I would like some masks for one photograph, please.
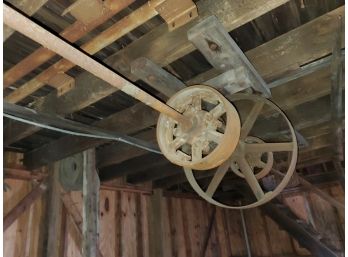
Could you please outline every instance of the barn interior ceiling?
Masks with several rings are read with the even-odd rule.
[[[136,142],[160,147],[165,156],[113,140],[79,137],[6,118],[4,120],[4,150],[24,153],[23,165],[33,171],[45,165],[68,158],[79,158],[79,153],[90,148],[96,148],[96,163],[102,183],[110,183],[121,177],[129,184],[139,186],[151,181],[153,187],[181,193],[193,193],[192,181],[205,190],[216,193],[215,199],[225,200],[227,194],[230,204],[241,201],[241,189],[247,185],[259,201],[263,196],[262,190],[273,191],[282,179],[277,170],[289,175],[288,181],[294,171],[314,184],[342,180],[344,117],[342,98],[344,69],[342,60],[344,56],[344,1],[315,0],[301,1],[278,0],[263,4],[250,2],[240,5],[231,1],[187,1],[175,12],[170,12],[172,1],[97,1],[77,1],[63,0],[37,1],[36,11],[22,10],[17,0],[5,1],[10,7],[28,14],[33,22],[52,34],[84,51],[75,61],[58,52],[51,52],[49,43],[43,47],[28,37],[5,26],[4,45],[4,101],[61,118],[61,124],[66,120],[85,125],[89,129],[102,129],[104,133],[115,132]],[[206,90],[202,87],[196,93],[194,84],[203,84],[215,87],[228,101],[223,104],[226,108],[213,121],[200,115],[202,111],[211,112],[215,103],[217,110],[222,100],[211,99],[211,95],[220,95],[212,91],[200,99],[199,110],[186,113],[189,118],[201,117],[198,121],[213,126],[214,141],[193,143],[200,134],[199,128],[189,140],[193,149],[185,150],[185,143],[177,145],[174,152],[180,147],[180,157],[166,152],[173,152],[173,145],[168,145],[163,135],[173,140],[189,134],[180,126],[174,125],[170,131],[158,121],[159,113],[148,106],[161,106],[156,109],[184,122],[183,116],[162,103],[170,99],[178,105],[176,109],[189,105],[197,100],[194,96]],[[243,140],[260,147],[265,142],[274,144],[258,155],[244,153],[233,139],[217,138],[241,120]],[[272,179],[262,179],[262,189],[242,171],[245,165],[236,158],[228,159],[234,150],[243,155],[255,173],[272,174]],[[137,100],[105,77],[115,71],[126,85],[135,85],[142,90],[142,96],[137,92]],[[200,167],[194,160],[197,156],[193,144],[200,148],[199,159],[206,160],[214,150],[220,150],[219,156],[227,155],[209,166],[204,160]],[[227,160],[232,164],[226,168],[232,170],[214,187],[213,181],[219,180],[213,168]],[[238,91],[250,98],[253,92],[261,100],[251,104],[246,97],[239,102],[234,99]],[[299,187],[298,179],[293,179],[280,188],[288,190]],[[202,173],[183,170],[181,166],[188,166],[188,154],[191,168],[209,170]],[[259,105],[267,97],[279,107]],[[251,118],[253,127],[243,134],[243,125]],[[238,121],[230,117],[229,100],[233,110],[238,112]],[[185,89],[188,94],[175,98],[176,92]],[[100,72],[103,68],[106,72],[104,77]],[[86,54],[91,58],[81,59]]]

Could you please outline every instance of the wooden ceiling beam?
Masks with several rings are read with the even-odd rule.
[[[9,3],[16,7],[18,9],[23,12],[29,16],[33,16],[48,0],[38,0],[34,1],[30,0],[9,0]],[[5,42],[15,31],[11,28],[6,25],[4,25],[3,42]],[[4,82],[4,86],[5,88],[5,84]]]
[[[246,53],[253,64],[259,57],[260,52],[265,52],[269,55],[273,55],[274,59],[282,58],[281,52],[274,53],[274,49],[282,48],[289,38],[297,42],[305,42],[306,45],[300,45],[304,48],[312,48],[313,45],[317,45],[318,51],[310,57],[314,59],[321,57],[332,50],[327,44],[322,42],[330,41],[331,35],[331,29],[334,29],[335,24],[333,16],[343,12],[343,7],[322,16],[294,30],[287,33],[282,36],[262,45],[262,49],[256,48]],[[116,91],[116,89],[110,86],[105,82],[86,72],[76,78],[76,87],[69,92],[61,97],[57,97],[56,93],[50,94],[37,102],[34,108],[38,110],[62,114],[69,114],[79,110],[91,104]],[[167,41],[177,44],[177,37],[172,37],[174,33],[180,33],[176,36],[182,35],[178,38],[184,38],[178,44],[183,44],[177,49],[184,48],[187,43],[186,33],[190,26],[187,25],[171,33],[165,33],[165,26],[160,26],[133,43],[129,46],[130,50],[125,49],[109,57],[105,62],[113,68],[117,68],[114,62],[119,55],[130,60],[125,64],[130,70],[130,63],[135,59],[144,55],[150,59],[155,59],[159,65],[165,65],[169,57],[171,62],[176,60],[173,56],[169,55],[168,50],[165,46]],[[8,145],[20,139],[24,138],[35,130],[29,126],[13,131],[22,131],[17,133],[12,133],[11,126],[5,128],[4,134]],[[233,29],[236,24],[228,25],[227,21],[230,19],[230,13],[243,13],[239,10],[235,9],[227,9],[218,16],[227,29]],[[136,54],[131,50],[138,47],[142,50],[144,45],[156,45],[156,52],[140,53]],[[320,34],[310,37],[306,40],[301,39],[312,30],[311,34],[318,30],[318,27],[324,27]],[[291,56],[299,56],[303,55],[303,49],[292,49]],[[208,0],[212,6],[205,4],[206,8],[210,7],[212,15],[217,11],[215,4]],[[270,66],[277,70],[277,63],[272,61],[263,67]],[[283,73],[287,71],[289,67],[293,67],[293,63],[289,62],[284,68]],[[158,53],[162,53],[164,60],[161,60],[154,55]],[[245,9],[244,13],[250,15],[251,10]],[[258,70],[262,74],[264,74],[262,65]],[[199,10],[203,12],[207,11],[198,5]],[[257,1],[252,1],[255,6],[259,6]],[[269,6],[269,11],[278,5]],[[236,6],[236,8],[245,8],[244,7]],[[87,82],[89,86],[85,87]],[[12,127],[15,127],[16,122]],[[37,127],[36,131],[40,130]]]
[[[79,20],[76,21],[61,32],[60,36],[72,43],[78,40],[98,26],[105,22],[130,4],[135,0],[123,0],[116,3],[118,4],[112,4],[108,1],[104,7],[104,11],[103,15],[97,15],[95,20],[91,21],[86,24]],[[41,47],[29,55],[10,69],[4,73],[4,89],[17,81],[21,78],[35,69],[56,55],[56,53],[44,47]],[[23,99],[25,96],[20,97]],[[10,96],[8,99],[12,99]],[[28,91],[30,95],[31,92]],[[36,80],[40,80],[39,78]],[[18,101],[22,99],[16,100]],[[24,84],[27,85],[28,83]]]
[[[130,175],[150,169],[166,164],[169,162],[165,157],[157,154],[149,153],[150,154],[145,154],[125,161],[117,165],[113,165],[101,168],[99,166],[99,175],[101,180],[104,181],[110,180],[127,175]]]
[[[127,176],[127,182],[133,184],[138,184],[146,182],[160,179],[165,178],[169,176],[178,174],[183,173],[183,171],[182,167],[175,165],[171,163],[167,162],[166,164],[158,167],[148,169],[133,175]]]
[[[25,154],[24,159],[24,164],[30,169],[40,167],[50,162],[59,160],[86,149],[102,144],[104,140],[89,139],[70,136],[65,136],[42,147]],[[142,112],[131,112],[127,109],[99,122],[94,125],[109,129],[112,129],[121,133],[133,133],[137,131],[148,127],[154,125],[157,119],[157,113],[148,108],[149,112],[148,115],[144,115],[142,105],[135,105],[135,109],[142,108]],[[325,122],[330,119],[330,115],[325,115],[325,113],[318,113],[318,106],[325,110],[329,110],[329,99],[323,98],[313,102],[303,104],[287,112],[288,116],[293,123],[295,128],[299,129],[315,125],[321,122]],[[126,149],[132,149],[132,156],[138,156],[147,152],[137,149],[128,145],[115,144],[103,147],[103,154],[98,154],[109,165],[120,162],[118,157],[114,152],[122,153],[123,156],[127,156]],[[269,127],[274,128],[275,135],[279,134],[278,124],[277,119],[271,119],[264,122],[255,128],[263,133],[271,133]],[[156,138],[153,131],[152,138],[148,136],[148,140],[155,142]],[[99,164],[104,162],[99,160]],[[115,157],[117,161],[114,161]],[[126,159],[122,159],[124,162]],[[121,114],[126,113],[127,115]]]
[[[301,65],[301,58],[305,64],[332,52],[332,46],[326,42],[332,41],[332,36],[337,25],[335,21],[335,16],[342,14],[344,8],[339,8],[318,18],[254,49],[246,53],[252,64],[259,60],[260,54],[272,56],[272,61],[268,62],[263,62],[257,70],[262,75],[268,70],[273,68],[277,70],[282,74],[288,72],[290,67]],[[165,26],[162,25],[147,34],[124,49],[106,59],[105,63],[125,75],[129,75],[132,61],[143,56],[162,66],[166,66],[169,57],[171,62],[177,60],[171,54],[174,46],[167,48],[162,45],[175,44],[180,44],[173,49],[186,49],[184,44],[188,44],[187,37],[184,31],[182,31],[183,35],[178,34],[172,35],[177,32],[165,33]],[[76,87],[64,96],[58,99],[55,94],[51,94],[37,104],[36,108],[40,108],[44,110],[56,110],[61,114],[68,114],[83,108],[107,96],[116,91],[105,82],[92,76],[93,75],[83,74],[83,81],[89,81],[89,86],[87,89],[84,83],[79,83],[79,76],[76,80]],[[286,50],[287,55],[283,57],[283,51],[276,51],[273,49],[284,49],[290,37],[290,41],[301,45],[296,48],[290,48]],[[280,69],[278,65],[278,60],[286,61],[289,55],[294,63],[289,62]],[[226,24],[223,20],[236,10],[226,9],[224,15],[218,17]],[[304,49],[308,49],[313,48],[314,44],[317,51],[309,56],[303,53]],[[117,56],[121,56],[128,61],[118,65],[115,64],[115,59],[121,58]],[[154,45],[157,46],[149,49],[144,52],[144,45]],[[124,73],[117,66],[121,66],[128,71]],[[210,79],[212,75],[201,80],[201,82]],[[215,10],[215,4],[212,5],[212,10]],[[258,1],[253,1],[257,7]],[[313,35],[307,38],[307,34]],[[321,33],[317,33],[320,28]],[[191,23],[184,26],[188,27]],[[160,53],[160,57],[156,56]],[[246,11],[245,15],[249,14]]]
[[[40,164],[40,161],[39,162],[37,165],[42,165],[43,164],[43,162],[51,161],[52,160],[52,157],[49,158],[42,158],[43,156],[52,154],[52,150],[51,149],[57,149],[57,142],[52,142],[52,148],[50,148],[48,146],[44,146],[43,148],[36,150],[30,153],[30,152],[28,156],[34,157],[33,156],[35,156],[33,153],[39,153],[39,152],[43,154],[43,156],[40,156],[40,158],[34,158],[33,161],[29,161],[31,159],[29,157],[25,159],[31,163],[34,162],[34,159],[36,159],[36,161],[40,160],[40,159],[44,161],[41,161],[41,164]],[[148,111],[149,108],[146,108],[143,104],[138,104],[133,107],[141,111],[137,114],[133,112],[128,112],[130,115],[128,113],[124,118],[121,118],[121,121],[123,121],[123,120],[133,120],[133,117],[135,119],[134,124],[138,122],[139,116],[142,117],[145,115],[141,112]],[[296,29],[288,33],[295,33],[293,34],[293,40],[295,40],[294,37],[300,34],[302,36],[302,30],[300,30],[303,26],[304,30],[306,33],[310,33],[308,32],[308,24],[313,24],[314,21],[322,19],[327,22],[331,16],[327,14],[307,24],[306,24],[297,29]],[[265,45],[270,44],[270,46],[273,48],[268,49],[269,52],[271,55],[272,52],[274,47],[276,46],[274,45],[273,40],[268,43],[262,45],[262,48],[265,48]],[[71,140],[68,141],[65,141],[62,139],[59,140],[62,142],[62,146],[64,147],[64,149],[68,149],[65,146],[66,143],[71,143]],[[149,124],[149,126],[154,125],[156,123],[156,119],[155,118],[152,120],[152,124]],[[311,29],[316,30],[318,25],[317,23],[314,23],[313,28]],[[328,37],[327,40],[329,40],[330,35],[332,35],[328,31],[326,37]],[[302,54],[302,52],[301,51],[298,53],[297,52],[292,53],[293,55]],[[290,34],[287,33],[288,35],[287,36],[284,40],[288,40],[289,35],[290,36]],[[279,43],[279,40],[277,40],[280,48],[282,44]],[[117,124],[120,124],[120,120],[117,121]],[[322,24],[322,21],[321,22],[318,22],[319,24]],[[78,151],[85,150],[80,148],[80,150]],[[125,131],[125,133],[129,133],[128,131]],[[313,40],[318,40],[314,37],[314,39]],[[301,39],[299,38],[298,41],[301,41]],[[86,90],[87,91],[86,88],[84,87],[84,90]],[[88,91],[90,89],[90,87],[88,87]],[[327,26],[327,24],[322,26]],[[68,93],[67,95],[70,94],[71,92]],[[115,129],[110,127],[110,129]],[[85,143],[86,145],[89,145],[87,143]],[[276,63],[274,63],[275,66],[276,66]],[[127,129],[130,129],[130,127],[127,128]],[[55,158],[58,158],[56,155]],[[323,34],[320,34],[320,35],[323,35]],[[65,96],[63,96],[63,99]],[[127,111],[124,111],[124,112],[127,112]],[[118,117],[121,117],[117,115]],[[145,128],[142,126],[142,128]],[[141,128],[138,128],[140,130]],[[81,143],[81,144],[84,144],[84,143]],[[66,152],[66,151],[63,151],[63,152]],[[85,142],[86,140],[84,139]],[[337,10],[335,10],[337,12]],[[329,49],[327,49],[329,51]]]

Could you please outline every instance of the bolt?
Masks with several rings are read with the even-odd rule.
[[[212,42],[209,44],[209,48],[213,51],[216,51],[219,47],[216,43]]]

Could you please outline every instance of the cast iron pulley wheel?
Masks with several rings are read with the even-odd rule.
[[[238,144],[228,160],[223,163],[216,171],[212,178],[209,179],[207,187],[200,186],[194,175],[195,172],[189,167],[184,167],[185,174],[190,184],[197,193],[203,198],[209,202],[220,207],[232,209],[245,209],[259,206],[269,201],[278,195],[287,185],[295,169],[298,151],[296,137],[294,130],[289,120],[279,107],[270,101],[262,97],[255,95],[235,94],[229,99],[238,107],[252,106],[246,114],[241,116],[242,120],[242,125]],[[218,196],[214,195],[228,172],[230,167],[234,173],[238,173],[238,177],[243,180],[252,195],[251,200],[246,204],[242,203],[237,205],[221,203]],[[268,142],[255,135],[255,131],[250,135],[257,119],[263,112],[280,120],[286,125],[282,128],[288,132],[287,140],[280,142],[274,141]],[[280,177],[278,173],[278,183],[271,189],[262,187],[262,179],[277,176],[277,174],[272,174],[273,156],[276,154],[286,155],[288,159],[288,166],[285,172]],[[243,105],[237,103],[243,100]]]
[[[240,131],[240,121],[238,113],[232,104],[217,91],[211,87],[200,85],[188,87],[180,91],[170,98],[167,104],[188,118],[192,123],[188,126],[184,126],[173,119],[163,114],[160,115],[157,125],[157,140],[160,148],[165,157],[171,162],[180,166],[192,168],[198,170],[207,170],[218,166],[228,159],[234,150],[238,142]]]

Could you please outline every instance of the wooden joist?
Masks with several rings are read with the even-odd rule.
[[[127,182],[134,184],[145,183],[143,182],[161,179],[166,177],[180,173],[184,173],[183,172],[182,168],[178,166],[171,163],[170,163],[165,164],[165,165],[153,168],[146,169],[141,172],[138,173],[127,177]]]
[[[104,6],[104,11],[103,15],[99,16],[94,20],[86,24],[79,20],[75,21],[75,22],[60,33],[61,36],[70,42],[74,42],[82,37],[92,30],[106,21],[133,2],[135,0],[123,0],[116,3],[116,4],[109,1],[108,0]],[[9,86],[54,56],[55,56],[55,53],[46,48],[41,47],[14,66],[9,70],[5,72],[4,77],[4,86],[5,88]],[[39,0],[34,2],[40,2]],[[39,78],[36,80],[40,80]]]
[[[94,54],[110,44],[155,16],[157,12],[154,8],[163,0],[156,0],[145,4],[104,31],[88,42],[81,46],[82,51],[80,51],[43,28],[9,7],[4,6],[4,22],[8,25],[14,28],[26,36],[41,44],[45,47],[61,55],[66,59],[62,59],[16,90],[4,98],[8,103],[15,103],[21,100],[46,84],[58,73],[62,73],[67,71],[77,65],[96,76],[106,81],[111,85],[140,101],[145,102],[153,108],[159,111],[163,112],[184,123],[185,121],[184,117],[166,106],[150,95],[135,86],[89,56],[85,52],[89,54]]]
[[[285,34],[279,38],[277,38],[253,50],[246,53],[252,64],[264,50],[270,55],[273,55],[275,59],[279,59],[283,58],[281,52],[273,53],[274,49],[281,48],[290,38],[303,44],[301,48],[297,49],[292,49],[291,56],[302,58],[303,54],[302,48],[311,48],[314,44],[318,46],[318,52],[310,57],[307,57],[306,62],[311,58],[318,58],[325,54],[330,52],[331,48],[324,43],[317,44],[320,42],[325,42],[331,38],[334,25],[331,17],[338,13],[342,13],[344,9],[340,8],[332,12],[316,19],[309,23]],[[59,98],[53,94],[49,95],[37,103],[36,109],[40,109],[46,111],[56,112],[60,114],[67,114],[78,110],[116,91],[105,82],[96,78],[89,74],[84,73],[76,79],[76,88],[65,95]],[[146,42],[143,40],[149,40],[146,44],[157,43],[156,38],[150,33],[129,46],[134,49],[137,45],[141,49],[143,49],[142,45]],[[22,129],[22,135],[19,134],[13,135],[10,129],[5,128],[6,141],[10,144],[21,138],[27,136],[26,130]],[[313,34],[320,26],[324,26],[325,30],[320,35],[320,39],[314,35],[303,42],[302,38],[309,33]],[[278,64],[273,61],[271,63],[265,64],[259,68],[259,72],[263,73],[263,67],[270,66],[274,67]],[[111,57],[107,59],[106,63],[113,65],[112,59],[115,57]],[[127,56],[128,51],[128,47],[121,51],[123,55]],[[159,41],[157,44],[163,40],[161,35],[157,35]],[[318,94],[323,94],[325,90],[317,90]],[[139,104],[139,109],[147,109],[141,104]],[[88,82],[89,87],[87,89],[84,84]],[[287,70],[289,66],[285,66],[283,72]],[[149,54],[147,54],[150,59],[154,57]],[[162,65],[163,60],[158,63]],[[32,130],[28,125],[28,130]],[[158,49],[159,53],[162,50]],[[309,92],[308,96],[311,97]]]
[[[48,0],[38,0],[34,1],[30,0],[9,0],[10,3],[23,12],[29,16],[31,16],[35,14]],[[11,28],[5,25],[4,26],[3,41],[5,42],[15,31]],[[5,83],[4,82],[4,87],[6,87]]]
[[[273,68],[282,73],[289,71],[289,66],[294,66],[294,64],[288,63],[281,68],[278,64],[278,59],[285,63],[290,55],[297,67],[302,64],[297,61],[302,59],[302,63],[307,63],[331,52],[332,46],[325,42],[330,41],[337,25],[334,21],[334,17],[343,13],[343,8],[340,8],[322,16],[275,39],[268,42],[261,46],[247,52],[246,54],[253,65],[257,62],[259,63],[257,71],[263,76],[268,70]],[[169,63],[177,60],[170,55],[173,51],[172,45],[168,48],[165,44],[184,44],[187,42],[186,35],[172,35],[175,31],[168,34],[160,26],[133,43],[123,50],[107,58],[106,63],[110,65],[121,73],[123,69],[128,69],[126,75],[130,75],[130,66],[133,60],[143,56],[162,66],[168,64],[167,58],[171,58]],[[90,81],[88,89],[81,84],[79,87],[78,78],[76,88],[67,94],[65,98],[58,99],[53,95],[40,103],[40,108],[54,110],[58,110],[63,114],[67,114],[78,110],[85,107],[114,92],[112,88],[102,81],[91,76],[83,75],[84,81]],[[275,49],[283,49],[290,39],[300,44],[296,49],[290,48],[283,57],[283,51],[275,51]],[[237,10],[223,9],[224,13],[219,16],[220,20],[229,19],[230,13]],[[122,62],[122,70],[118,69],[114,62],[121,57],[127,60],[127,62]],[[261,54],[271,56],[273,61],[260,63],[263,59],[259,57]],[[305,49],[313,48],[314,44],[316,47],[316,51],[310,55],[304,54]],[[155,45],[157,46],[145,52],[143,50],[143,45]],[[174,49],[186,49],[184,45],[179,45]],[[201,82],[211,78],[210,76],[200,80]],[[216,8],[214,3],[214,6],[210,6],[212,11]],[[320,27],[321,34],[316,34]],[[311,33],[311,37],[306,36]],[[307,40],[302,40],[305,36]],[[100,83],[95,83],[97,79]],[[252,1],[257,5],[259,3]]]
[[[118,164],[119,165],[112,165],[107,167],[101,168],[99,166],[100,176],[100,180],[105,181],[110,180],[115,178],[138,173],[147,169],[152,169],[156,167],[160,166],[169,162],[165,157],[155,154],[149,153],[151,154],[145,154],[141,156],[137,157],[131,159]]]

